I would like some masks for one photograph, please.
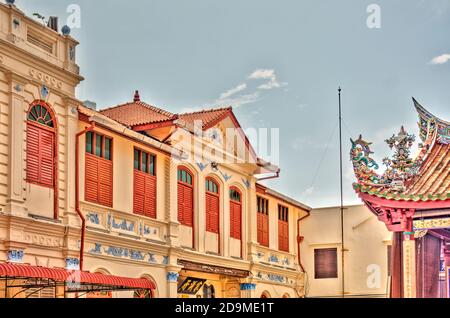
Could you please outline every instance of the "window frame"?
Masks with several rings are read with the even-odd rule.
[[[112,208],[114,204],[114,138],[107,134],[94,130],[86,132],[85,137],[85,152],[84,175],[85,182],[84,187],[84,201]],[[97,200],[92,200],[87,198],[87,183],[86,162],[86,158],[89,158],[111,165],[111,200],[110,204],[106,204],[102,202],[99,198],[100,192],[97,188]],[[101,156],[95,154],[97,135],[100,136],[102,141]],[[91,152],[87,152],[87,138],[88,134],[92,134],[92,139]],[[105,152],[106,139],[110,139],[109,159],[105,158]],[[100,179],[98,176],[97,183],[100,186]]]
[[[133,170],[136,170],[148,175],[156,177],[157,175],[157,155],[151,151],[145,150],[139,147],[134,146],[133,149]],[[143,171],[142,168],[142,154],[145,153],[147,157],[147,171]],[[138,169],[136,169],[135,164],[135,152],[138,151],[139,155],[139,164]],[[151,158],[153,158],[153,173],[150,173],[151,163]]]
[[[193,240],[192,242],[194,247],[194,242],[195,232],[194,228],[195,222],[194,218],[195,216],[195,188],[194,175],[192,171],[188,168],[184,166],[178,166],[177,169],[177,196],[178,198],[179,185],[186,186],[190,188],[192,192],[192,224],[186,224],[188,223],[184,220],[184,215],[183,213],[183,218],[181,221],[180,218],[179,207],[179,203],[177,203],[177,220],[180,224],[184,226],[190,227],[192,228]],[[180,180],[180,175],[183,171],[188,175],[189,175],[191,179],[191,183],[188,183],[184,181]]]
[[[134,145],[133,150],[133,160],[132,164],[133,170],[133,214],[149,218],[154,220],[158,218],[158,209],[157,204],[158,200],[157,177],[157,171],[156,167],[157,159],[157,155],[150,151],[148,151]],[[154,211],[151,211],[151,214],[146,213],[145,208],[146,193],[143,194],[143,205],[144,209],[142,211],[138,211],[135,203],[136,201],[136,177],[141,175],[144,179],[144,191],[146,190],[147,178],[152,180],[154,182],[155,192],[154,202],[155,201]],[[143,158],[144,158],[143,154],[148,158],[146,163],[147,171],[142,170]],[[136,162],[136,151],[138,155],[138,167],[135,166]],[[152,159],[153,157],[153,173],[150,173],[151,169]]]
[[[286,207],[288,206],[282,204],[278,204],[278,250],[289,253],[290,249],[290,244],[289,240],[290,236],[289,212],[289,207]],[[287,227],[287,233],[286,237],[282,236],[280,232],[280,229],[284,227]]]
[[[230,238],[233,238],[241,241],[241,254],[242,256],[242,251],[243,231],[243,223],[242,225],[243,219],[243,195],[241,190],[235,186],[231,186],[229,189],[230,211]],[[234,217],[231,213],[231,207],[233,203],[239,205],[240,209],[239,225],[239,238],[237,238],[237,237],[233,222],[231,222]],[[239,201],[238,201],[231,196],[233,192],[238,194],[239,196]]]
[[[52,185],[42,181],[40,176],[37,179],[30,178],[28,174],[28,169],[26,169],[26,173],[25,180],[28,183],[33,184],[47,188],[57,190],[58,166],[58,134],[57,136],[58,128],[58,124],[56,115],[53,109],[49,104],[44,101],[40,100],[35,100],[29,105],[26,118],[26,122],[27,128],[26,133],[27,139],[25,148],[26,152],[25,158],[27,163],[25,166],[26,168],[28,164],[28,125],[32,126],[38,129],[42,129],[48,132],[53,134],[53,143],[52,147],[53,152],[52,173]],[[51,127],[45,124],[29,118],[30,112],[37,106],[44,107],[50,116],[52,121],[53,127]],[[41,175],[41,168],[39,165],[39,176]]]
[[[220,187],[219,183],[215,178],[211,177],[206,177],[205,180],[205,231],[211,233],[219,235],[219,248],[220,246],[220,218],[221,214],[220,213],[221,208]],[[206,202],[208,194],[209,195],[215,197],[218,201],[219,202],[218,206],[217,217],[217,232],[211,231],[211,227],[208,223],[208,211],[206,206]],[[213,184],[213,190],[209,189],[209,183]],[[215,186],[217,191],[215,193],[214,189],[214,185]]]
[[[85,142],[85,153],[96,157],[105,160],[113,162],[114,158],[113,157],[113,153],[114,145],[113,138],[106,134],[95,131],[88,131],[87,133],[86,131]],[[97,141],[97,137],[101,137],[101,143],[102,145],[100,150],[101,152],[100,156],[96,154]],[[90,135],[92,136],[91,152],[87,151],[88,144],[87,139],[89,134]],[[109,158],[106,158],[106,142],[107,138],[110,141]]]
[[[265,247],[269,247],[270,242],[270,230],[269,207],[269,199],[266,198],[261,196],[257,195],[257,241],[260,245]],[[259,227],[264,225],[262,225],[263,221],[267,223],[267,234],[263,236],[265,237],[259,237],[258,232],[262,232],[262,236],[264,232],[264,229]]]
[[[314,262],[314,278],[317,279],[338,279],[339,277],[338,254],[338,248],[334,247],[329,247],[327,248],[318,248],[314,249],[314,256],[313,254]],[[320,253],[327,252],[325,251],[332,252],[333,252],[333,259],[335,259],[335,268],[333,268],[328,272],[333,273],[327,275],[318,271],[318,260],[317,258],[319,254]],[[326,264],[330,264],[329,262]]]

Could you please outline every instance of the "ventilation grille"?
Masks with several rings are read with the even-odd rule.
[[[53,54],[53,43],[46,41],[43,40],[36,35],[32,33],[28,32],[27,37],[27,41],[33,45],[38,47],[51,54]]]

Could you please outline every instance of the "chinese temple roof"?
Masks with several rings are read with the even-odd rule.
[[[373,154],[370,148],[371,143],[364,141],[361,136],[358,140],[352,142],[351,157],[357,181],[354,185],[355,192],[390,200],[420,202],[450,200],[450,124],[430,113],[413,98],[414,103],[419,115],[419,129],[422,142],[419,146],[420,152],[414,160],[410,156],[410,149],[415,140],[415,136],[407,133],[403,127],[398,134],[386,140],[390,148],[394,150],[393,158],[384,158],[383,163],[386,167],[384,174],[380,175],[374,171],[380,167],[369,155]]]

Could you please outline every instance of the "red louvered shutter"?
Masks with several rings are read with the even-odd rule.
[[[144,210],[144,214],[149,217],[156,219],[157,215],[156,214],[156,177],[154,176],[148,175],[146,176],[145,177],[145,195]]]
[[[178,206],[178,221],[182,224],[184,224],[185,220],[184,219],[184,187],[182,184],[178,183],[178,194],[177,198]]]
[[[211,199],[212,195],[208,193],[206,193],[205,198],[205,221],[206,231],[210,232],[212,231],[211,228],[212,228],[211,221],[212,216],[211,215]]]
[[[135,170],[134,173],[134,200],[133,209],[134,213],[139,214],[143,214],[144,208],[145,194],[144,196],[145,190],[145,178],[141,172]]]
[[[86,154],[85,169],[85,200],[107,206],[112,207],[112,185],[113,181],[112,172],[113,169],[112,162],[104,159],[98,158],[90,154]]]
[[[257,242],[261,244],[262,244],[262,217],[261,213],[258,212],[257,215]]]
[[[268,247],[269,245],[269,220],[267,215],[261,215],[262,219],[262,245]]]
[[[51,186],[55,185],[54,184],[54,133],[40,128],[40,162],[40,183],[44,185]]]
[[[99,169],[99,185],[98,183],[99,189],[98,191],[99,195],[99,204],[107,206],[112,207],[112,186],[113,182],[112,171],[112,163],[111,161],[100,158],[96,160],[100,161],[98,165]]]
[[[40,163],[39,165],[40,152],[39,143],[40,129],[34,125],[28,124],[27,127],[27,160],[26,164],[27,172],[27,181],[32,182],[39,183],[39,169]]]
[[[136,170],[134,172],[134,199],[133,210],[135,214],[138,214],[153,218],[156,218],[156,177]]]
[[[191,187],[184,185],[183,184],[184,199],[184,203],[183,212],[184,210],[183,216],[184,224],[192,227],[193,223],[193,191]]]
[[[279,250],[287,252],[289,251],[289,240],[288,242],[289,236],[288,234],[289,228],[288,222],[280,220],[279,219],[278,230]]]
[[[231,201],[230,202],[230,236],[233,238],[241,240],[241,204],[237,202]]]
[[[233,238],[241,240],[241,232],[242,224],[241,226],[242,211],[241,206],[240,204],[236,204],[235,207],[235,229],[234,231],[235,237]]]
[[[208,193],[206,193],[206,204],[205,208],[206,214],[206,229],[209,233],[210,232],[218,234],[219,230],[219,200],[218,196]]]
[[[85,200],[95,203],[99,201],[99,197],[98,190],[99,186],[98,173],[98,160],[92,155],[86,153],[85,160]]]
[[[54,175],[55,139],[54,132],[35,126],[37,125],[29,124],[27,126],[27,181],[50,187],[54,187]]]

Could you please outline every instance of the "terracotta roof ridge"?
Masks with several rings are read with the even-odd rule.
[[[132,105],[135,104],[149,109],[165,116],[169,117],[168,119],[176,117],[177,115],[163,109],[159,107],[152,105],[149,104],[142,101],[130,101],[132,102],[128,102],[121,104],[113,106],[103,109],[99,110],[100,113],[126,106]]]
[[[153,105],[151,105],[142,101],[139,101],[134,103],[141,105],[150,109],[158,113],[166,116],[172,118],[178,115],[172,113],[161,108]]]
[[[177,115],[182,116],[193,115],[198,114],[215,112],[219,111],[232,110],[232,106],[225,106],[223,107],[207,109],[204,109],[197,111],[188,112],[184,113],[180,113]]]

